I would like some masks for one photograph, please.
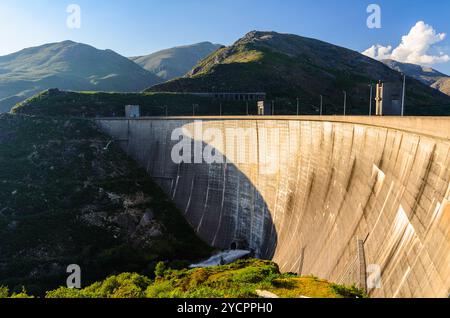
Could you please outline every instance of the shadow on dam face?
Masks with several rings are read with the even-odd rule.
[[[218,149],[212,149],[216,156],[222,156],[224,163],[194,163],[195,143],[202,152],[209,145],[201,141],[196,143],[191,137],[184,136],[192,148],[188,161],[173,165],[172,159],[165,153],[162,158],[160,149],[168,146],[157,142],[153,144],[155,146],[145,158],[150,161],[141,161],[148,172],[172,199],[199,236],[211,245],[223,249],[243,249],[252,251],[257,258],[272,259],[277,243],[277,233],[268,207],[263,197],[251,180],[234,164],[228,160]]]
[[[97,119],[98,124],[119,143],[157,182],[172,199],[198,234],[210,244],[220,248],[228,248],[234,243],[253,249],[258,257],[275,260],[284,272],[293,272],[304,275],[312,274],[342,284],[356,284],[364,288],[374,297],[448,297],[450,283],[450,118],[400,118],[336,117],[314,117],[259,118],[243,117],[239,118],[200,118],[200,128],[192,118]],[[179,129],[192,146],[186,163],[173,162],[173,151],[180,140],[171,135]],[[195,157],[207,148],[223,157],[224,163],[209,163]]]
[[[277,245],[277,235],[270,211],[263,197],[251,180],[219,149],[211,146],[199,138],[195,138],[194,133],[196,122],[190,121],[179,123],[174,121],[166,122],[142,122],[115,121],[113,122],[102,122],[102,127],[119,141],[123,149],[140,164],[174,202],[198,235],[212,246],[223,249],[249,249],[257,258],[272,259]],[[171,151],[176,147],[180,140],[184,140],[188,147],[176,154],[184,154],[184,160],[180,162],[174,162]],[[211,147],[211,152],[217,157],[222,157],[220,163],[205,163],[203,155],[204,151],[207,147]],[[177,138],[172,141],[172,134],[178,130]]]

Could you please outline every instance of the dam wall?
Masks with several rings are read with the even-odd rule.
[[[355,284],[366,289],[371,297],[449,297],[450,286],[450,118],[414,117],[246,117],[197,118],[150,118],[128,119],[107,118],[96,120],[101,128],[118,142],[127,153],[137,161],[173,200],[200,237],[219,248],[241,245],[253,250],[256,256],[274,260],[282,271],[316,276],[347,285]],[[173,162],[174,153],[182,154],[186,162]],[[179,151],[181,139],[192,150]]]

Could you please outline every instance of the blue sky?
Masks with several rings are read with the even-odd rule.
[[[0,55],[8,54],[23,48],[68,39],[89,44],[101,49],[110,48],[123,55],[130,56],[146,54],[169,47],[203,41],[207,41],[229,45],[247,32],[253,30],[271,30],[316,38],[362,52],[375,44],[397,47],[402,39],[418,21],[423,21],[430,26],[438,33],[450,33],[450,0],[421,1],[417,0],[346,0],[342,1],[330,0],[173,0],[0,0]],[[366,24],[367,16],[366,7],[372,3],[380,5],[382,12],[381,19],[382,29],[369,29]],[[81,9],[81,29],[69,29],[66,25],[67,14],[66,9],[69,4],[78,4]],[[436,54],[450,54],[450,38],[448,37],[432,46],[430,50]],[[450,74],[450,61],[432,66]]]

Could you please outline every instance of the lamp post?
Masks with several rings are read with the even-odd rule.
[[[323,114],[323,97],[324,96],[320,95],[320,116],[324,115]]]
[[[299,98],[295,99],[297,100],[297,116],[299,116]]]
[[[344,97],[344,116],[346,116],[346,112],[347,100],[347,92],[345,91],[343,91]]]
[[[402,102],[401,115],[403,118],[405,111],[405,106],[406,90],[406,76],[407,75],[403,74],[403,85]]]
[[[367,86],[371,87],[370,88],[370,94],[369,109],[369,116],[372,116],[372,108],[373,92],[373,85],[371,84]]]

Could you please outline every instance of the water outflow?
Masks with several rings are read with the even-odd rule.
[[[208,259],[198,264],[194,264],[190,265],[190,268],[194,268],[209,267],[228,264],[232,263],[237,260],[245,257],[251,254],[251,252],[250,251],[242,250],[228,250],[230,251],[225,251],[215,255]]]

